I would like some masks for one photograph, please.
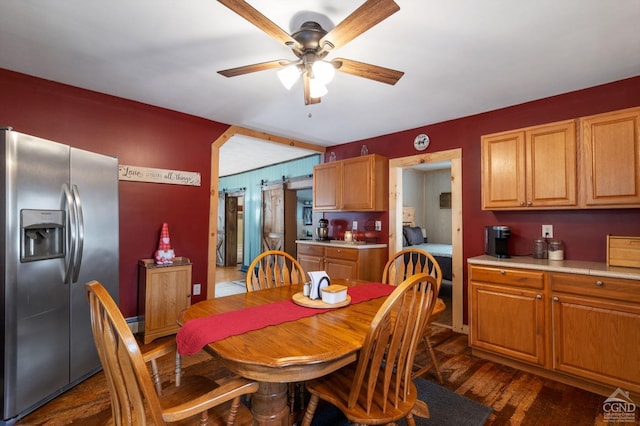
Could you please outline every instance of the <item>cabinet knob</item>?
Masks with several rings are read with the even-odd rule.
[[[500,272],[499,270],[500,274],[504,275],[505,273],[506,275],[506,271],[504,270],[500,270]]]
[[[551,299],[555,302],[558,302],[559,300],[560,299],[556,296],[555,296]]]
[[[538,294],[536,295],[536,299],[540,300],[541,298],[542,300],[542,295]]]
[[[530,206],[528,207],[532,206],[532,202],[530,201],[528,201],[527,204],[527,206]]]
[[[523,201],[521,201],[520,204],[520,206],[525,206],[525,202]]]
[[[602,281],[596,281],[596,285],[601,287],[602,286],[604,285],[604,282]]]

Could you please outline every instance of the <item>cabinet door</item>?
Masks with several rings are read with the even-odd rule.
[[[305,254],[298,254],[298,261],[305,272],[306,273],[313,271],[320,271],[324,270],[324,257],[320,256]],[[307,279],[307,277],[304,278]]]
[[[553,369],[560,371],[627,390],[636,392],[640,392],[640,364],[638,360],[638,342],[640,342],[640,306],[555,293],[552,299],[553,335]]]
[[[482,209],[526,207],[526,192],[525,152],[525,133],[520,131],[483,136],[481,141],[482,149],[481,177],[482,181]]]
[[[611,206],[632,207],[640,205],[640,107],[626,110],[581,118],[581,146],[583,153],[583,171],[584,202],[586,206]]]
[[[526,206],[536,207],[577,206],[577,155],[575,125],[575,120],[561,122],[527,129],[525,133],[526,173]]]
[[[342,162],[335,161],[314,166],[313,173],[313,205],[315,210],[337,210],[341,208],[342,202],[340,189],[342,182]]]
[[[177,332],[178,328],[177,320],[180,313],[190,305],[191,265],[184,266],[171,266],[155,268],[147,270],[146,288],[145,333],[145,344],[158,337],[169,335]]]
[[[348,159],[343,161],[342,196],[342,208],[345,210],[369,210],[374,209],[375,196],[374,192],[375,184],[374,177],[373,156],[362,156]]]
[[[358,279],[358,265],[357,261],[350,260],[346,259],[330,258],[325,258],[325,270],[329,276],[333,279]]]
[[[541,292],[536,291],[470,282],[471,322],[470,338],[471,346],[513,358],[540,365],[545,365],[545,332],[546,328],[544,302]]]

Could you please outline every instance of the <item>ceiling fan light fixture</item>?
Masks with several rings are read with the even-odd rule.
[[[280,81],[287,90],[290,90],[296,82],[300,77],[300,71],[297,65],[293,64],[285,67],[281,69],[276,73]]]
[[[328,93],[327,86],[326,88],[325,84],[316,78],[309,78],[309,93],[311,98],[320,98]]]
[[[335,74],[335,70],[334,66],[330,63],[323,60],[317,60],[312,64],[312,69],[314,77],[320,81],[325,85],[331,82]]]

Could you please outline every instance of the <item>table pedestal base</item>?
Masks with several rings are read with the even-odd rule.
[[[278,383],[260,382],[258,391],[251,396],[251,409],[254,421],[254,425],[267,426],[289,426],[289,408],[287,404],[287,396],[288,384],[284,383]]]

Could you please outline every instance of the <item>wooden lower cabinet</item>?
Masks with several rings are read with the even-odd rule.
[[[626,280],[579,275],[551,273],[551,306],[553,325],[553,369],[591,380],[628,390],[640,391],[640,306],[637,302],[640,298],[640,282],[632,283]]]
[[[305,272],[322,270],[326,271],[330,278],[341,279],[358,279],[376,282],[380,282],[382,278],[382,273],[386,260],[386,247],[366,248],[332,247],[328,245],[298,243],[297,254],[298,260]]]
[[[545,328],[546,330],[545,302],[543,296],[544,277],[542,272],[494,268],[472,268],[470,278],[471,324],[470,337],[472,346],[535,364],[544,365],[546,359]]]
[[[297,259],[305,272],[324,270],[324,256],[325,250],[324,246],[304,244],[297,244]]]
[[[472,290],[473,294],[472,307],[474,314],[473,330],[471,334],[473,346],[532,363],[544,365],[545,359],[545,344],[543,331],[545,327],[544,302],[539,292],[527,290],[480,284],[474,284]]]
[[[640,366],[639,360],[640,324],[640,281],[576,274],[481,266],[469,264],[470,342],[474,355],[487,358],[607,396],[618,388],[640,396]],[[536,275],[540,286],[532,289]]]
[[[177,320],[180,313],[190,305],[191,297],[191,288],[192,266],[188,258],[177,257],[172,265],[156,265],[152,259],[144,259],[139,261],[139,315],[144,315],[144,343],[146,344],[160,337],[177,333],[179,327]]]

